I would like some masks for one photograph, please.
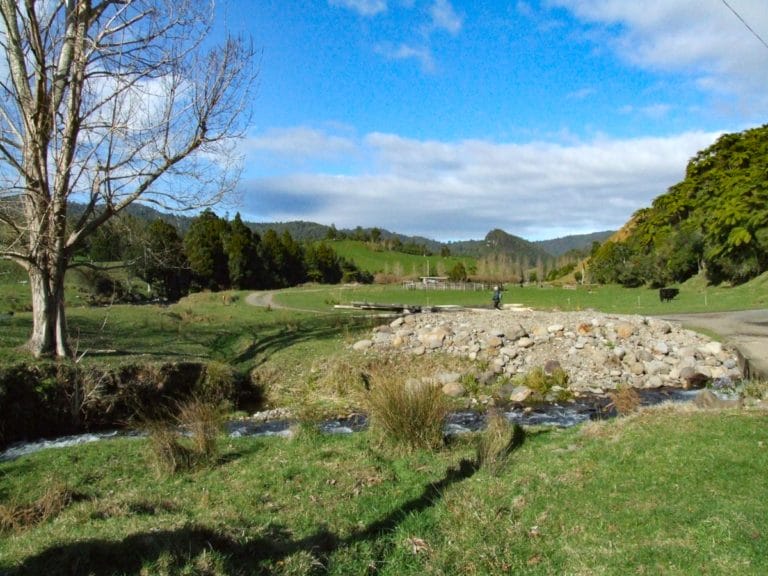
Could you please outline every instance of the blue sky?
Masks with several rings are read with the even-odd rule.
[[[253,124],[241,146],[246,161],[236,208],[250,222],[308,220],[339,227],[374,227],[446,241],[483,238],[494,227],[533,240],[618,228],[636,211],[682,178],[688,159],[723,133],[741,130],[768,122],[768,8],[765,0],[510,0],[219,0],[218,26],[250,36],[261,51],[259,89],[252,108]]]

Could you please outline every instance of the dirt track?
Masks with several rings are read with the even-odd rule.
[[[679,322],[685,327],[693,330],[700,329],[705,329],[719,335],[727,342],[733,345],[746,360],[747,376],[763,378],[768,378],[768,309],[728,312],[668,315],[662,318]]]

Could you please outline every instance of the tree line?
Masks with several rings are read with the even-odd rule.
[[[233,289],[273,289],[294,286],[307,282],[330,284],[345,282],[371,283],[373,275],[359,269],[355,263],[339,256],[327,242],[298,243],[286,229],[280,234],[270,228],[262,236],[244,224],[238,212],[231,221],[207,209],[191,221],[186,233],[182,235],[174,225],[159,218],[149,223],[130,216],[118,218],[103,226],[90,238],[79,255],[80,262],[124,262],[135,275],[147,282],[158,297],[174,301],[191,292],[206,290],[215,291]]]
[[[685,178],[653,201],[652,206],[636,212],[625,229],[625,238],[594,246],[589,263],[590,279],[600,283],[618,283],[628,286],[650,285],[657,287],[684,281],[701,271],[711,283],[743,283],[763,273],[768,266],[768,125],[738,133],[723,135],[711,146],[700,152],[688,162]]]

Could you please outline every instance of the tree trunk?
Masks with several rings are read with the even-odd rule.
[[[27,343],[27,347],[35,357],[48,356],[69,357],[66,325],[63,286],[64,272],[58,271],[51,272],[33,266],[28,269],[32,301],[33,326],[31,335]]]

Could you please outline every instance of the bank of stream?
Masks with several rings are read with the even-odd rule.
[[[510,405],[501,409],[507,419],[524,427],[545,426],[564,428],[578,425],[591,420],[609,419],[618,415],[606,396],[585,396],[573,401],[558,403],[544,403],[530,406]],[[143,438],[146,434],[140,430],[128,429],[70,435],[13,444],[0,454],[0,461],[6,461],[46,449],[62,448],[118,438]],[[298,421],[290,418],[271,419],[266,421],[260,418],[245,418],[228,422],[225,428],[228,436],[234,438],[260,436],[290,437]],[[447,437],[483,430],[485,428],[487,413],[483,411],[465,410],[451,412],[446,419],[444,430]],[[700,391],[675,388],[662,388],[651,390],[638,390],[642,406],[650,406],[666,402],[691,402]],[[349,434],[367,429],[368,422],[365,414],[357,413],[340,418],[323,421],[318,425],[321,432],[329,434]]]

